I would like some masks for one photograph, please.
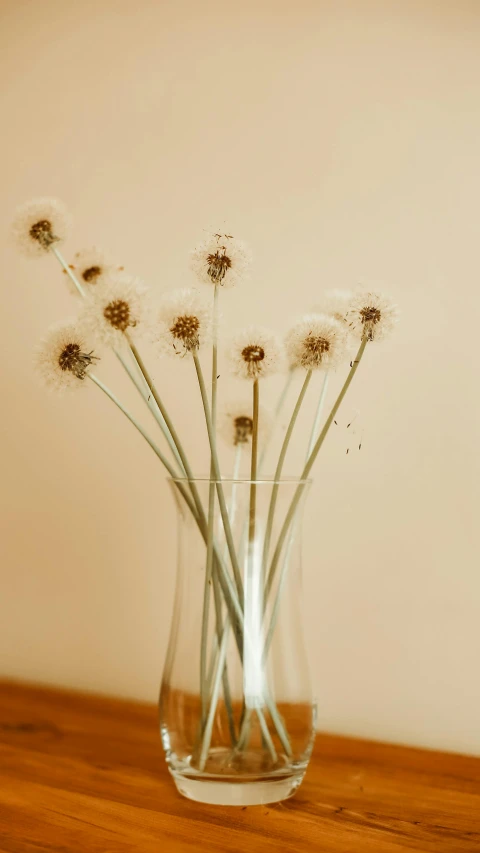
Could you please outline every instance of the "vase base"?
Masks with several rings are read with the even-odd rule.
[[[241,783],[236,782],[189,778],[182,774],[171,771],[177,788],[180,794],[189,799],[207,804],[229,806],[246,806],[259,805],[277,802],[293,796],[301,784],[304,774],[291,775],[280,779],[246,781]]]

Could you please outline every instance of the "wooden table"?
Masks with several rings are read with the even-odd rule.
[[[47,850],[80,853],[154,853],[257,851],[344,853],[395,853],[402,851],[449,853],[480,852],[480,759],[385,745],[319,734],[314,756],[303,786],[294,798],[281,804],[243,808],[211,807],[187,801],[178,795],[162,758],[155,706],[16,684],[0,682],[0,853],[30,853]]]

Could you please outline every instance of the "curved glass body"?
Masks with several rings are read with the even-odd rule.
[[[249,481],[171,480],[178,512],[178,561],[176,590],[169,645],[160,693],[160,727],[166,759],[179,791],[189,798],[209,803],[246,805],[280,800],[292,795],[302,781],[313,746],[315,730],[315,710],[304,643],[301,592],[302,513],[308,482],[293,481]]]

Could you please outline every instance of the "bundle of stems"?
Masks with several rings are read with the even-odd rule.
[[[250,327],[234,336],[228,354],[233,373],[251,385],[251,399],[224,415],[224,427],[235,449],[235,465],[231,493],[228,501],[220,466],[218,444],[218,335],[220,294],[230,286],[240,284],[249,267],[249,254],[245,246],[230,235],[214,233],[192,253],[192,266],[200,281],[211,286],[212,300],[205,300],[191,288],[164,296],[156,322],[149,321],[144,288],[94,249],[76,255],[76,264],[68,264],[59,248],[66,229],[66,212],[57,201],[42,198],[23,207],[15,218],[14,231],[19,246],[30,256],[51,255],[58,261],[71,287],[84,302],[78,321],[53,328],[38,352],[38,366],[47,384],[58,391],[76,389],[88,380],[110,399],[144,438],[172,480],[193,519],[205,544],[205,569],[200,640],[199,689],[201,708],[195,759],[200,770],[206,765],[221,690],[225,704],[232,749],[239,751],[247,748],[253,714],[257,717],[264,746],[275,763],[279,745],[287,757],[291,754],[290,737],[268,684],[267,665],[297,529],[299,505],[314,464],[370,342],[382,340],[396,321],[396,307],[383,296],[369,291],[329,294],[320,309],[303,316],[290,330],[283,344],[269,329]],[[188,357],[196,373],[210,451],[210,481],[205,505],[184,446],[159,390],[147,368],[138,347],[138,333],[146,327],[160,354]],[[303,466],[285,516],[278,521],[278,494],[290,445],[298,423],[298,418],[316,371],[324,373]],[[111,347],[152,417],[162,446],[96,374],[98,341]],[[275,467],[265,531],[258,531],[257,492],[266,450],[297,376],[301,379]],[[261,397],[264,381],[287,362],[288,370],[267,441],[261,447],[262,419]],[[245,673],[242,717],[236,721],[228,663],[230,633]],[[249,465],[249,498],[247,514],[237,542],[234,535],[238,513],[236,483],[247,456]],[[339,392],[322,424],[329,377],[351,355],[355,337],[358,346]],[[200,356],[202,350],[210,351],[211,376],[208,388]]]

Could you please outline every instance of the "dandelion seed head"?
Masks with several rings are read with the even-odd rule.
[[[251,399],[243,398],[229,401],[224,407],[220,414],[218,424],[218,433],[229,447],[249,444],[252,440],[253,428],[253,403]],[[269,410],[260,403],[259,409],[258,430],[258,439],[260,444],[265,443],[272,431],[273,418]]]
[[[91,331],[94,336],[108,346],[113,346],[117,345],[125,332],[138,334],[145,330],[148,307],[148,291],[140,281],[123,273],[116,272],[105,277],[104,281],[90,290],[84,304],[81,321]]]
[[[136,321],[131,319],[131,310],[129,302],[128,302],[123,299],[112,299],[104,308],[104,317],[109,324],[115,329],[124,332],[131,326],[136,325]]]
[[[82,276],[83,280],[87,283],[91,283],[92,282],[96,283],[102,271],[101,267],[95,264],[94,264],[83,271]]]
[[[70,217],[63,203],[53,198],[38,198],[27,202],[18,208],[15,214],[12,225],[12,237],[18,248],[25,257],[36,258],[44,256],[52,247],[61,243],[67,235],[70,223]]]
[[[325,314],[308,314],[296,323],[287,335],[286,342],[287,357],[292,368],[302,368],[306,370],[329,369],[336,367],[341,360],[346,356],[346,346],[347,336],[344,324],[340,322],[333,317]]]
[[[284,348],[278,337],[267,328],[251,326],[237,333],[231,345],[228,355],[232,368],[233,373],[237,376],[244,379],[255,380],[266,377],[283,369],[284,365]]]
[[[91,247],[75,253],[72,268],[76,277],[79,281],[83,288],[87,292],[107,283],[112,276],[114,277],[118,270],[112,262],[103,251],[95,247]],[[78,295],[77,289],[68,276],[67,283],[72,293]]]
[[[171,326],[170,331],[174,338],[186,343],[187,348],[190,348],[191,346],[198,347],[198,334],[200,326],[200,321],[197,316],[189,315],[181,315],[176,318]]]
[[[240,443],[247,443],[252,436],[253,432],[253,418],[245,415],[239,415],[233,419],[234,437],[234,444],[236,445]]]
[[[50,329],[36,351],[36,364],[37,370],[47,387],[59,393],[74,390],[82,386],[90,368],[94,365],[98,358],[94,353],[94,346],[77,322],[72,322],[57,324]]]
[[[180,289],[165,295],[161,301],[157,324],[152,331],[153,339],[160,354],[177,355],[184,355],[197,351],[211,339],[212,331],[212,316],[210,306],[195,289]]]
[[[319,314],[325,314],[333,317],[340,322],[345,322],[345,316],[352,299],[353,294],[350,290],[332,289],[325,292],[320,300],[312,310],[312,313]]]
[[[244,347],[241,354],[244,361],[253,365],[259,363],[265,359],[265,352],[264,347],[254,344]]]
[[[397,306],[386,296],[369,291],[359,291],[353,295],[345,317],[347,325],[352,335],[360,339],[365,337],[370,341],[380,341],[389,336],[398,321],[399,314]]]
[[[251,264],[251,258],[249,250],[243,242],[236,239],[231,235],[218,232],[212,234],[191,253],[191,268],[202,283],[231,287],[240,283],[248,277]]]

